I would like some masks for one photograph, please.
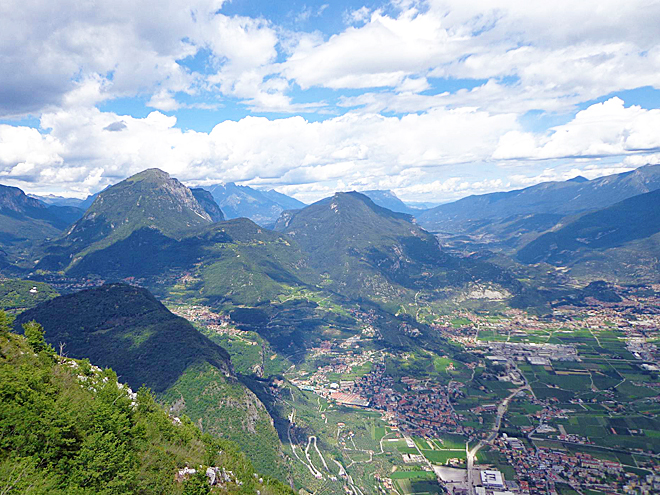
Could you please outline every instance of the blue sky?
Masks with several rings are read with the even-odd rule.
[[[0,180],[30,192],[84,196],[145,168],[160,167],[192,186],[232,181],[259,187],[274,188],[307,202],[341,189],[390,189],[410,201],[448,201],[468,195],[522,187],[546,180],[564,180],[579,174],[592,178],[660,161],[660,39],[657,35],[660,1],[558,1],[548,4],[503,0],[417,0],[320,2],[232,0],[189,0],[81,3],[76,1],[8,0],[0,8]]]

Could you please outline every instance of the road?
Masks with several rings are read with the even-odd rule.
[[[468,484],[469,494],[471,495],[476,493],[475,486],[475,478],[475,473],[474,464],[478,451],[485,446],[491,444],[496,439],[500,429],[503,417],[508,409],[510,401],[520,392],[524,390],[529,390],[531,393],[531,388],[529,384],[523,386],[516,389],[500,403],[497,410],[497,414],[495,424],[492,429],[487,438],[480,440],[476,446],[469,450],[466,444],[467,458]]]

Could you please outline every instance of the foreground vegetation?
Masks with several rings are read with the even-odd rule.
[[[186,416],[177,420],[166,413],[147,388],[142,388],[135,394],[117,382],[116,374],[110,369],[102,370],[85,361],[59,357],[44,340],[42,327],[35,323],[25,324],[25,337],[9,333],[10,319],[0,311],[0,493],[63,494],[115,494],[123,493],[160,494],[199,494],[220,491],[271,494],[290,493],[290,489],[277,481],[255,475],[253,465],[233,443],[202,434]],[[231,480],[212,488],[203,474],[208,466],[216,466],[232,472]],[[188,466],[197,470],[197,474],[176,481],[176,472]]]

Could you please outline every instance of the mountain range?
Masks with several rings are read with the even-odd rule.
[[[418,224],[431,231],[452,234],[467,234],[495,244],[509,252],[518,249],[541,233],[554,227],[563,217],[607,207],[625,199],[660,188],[660,165],[648,165],[632,171],[588,180],[582,177],[560,182],[546,182],[522,189],[467,197],[452,203],[443,204],[417,215]]]
[[[575,275],[604,278],[620,282],[655,282],[659,281],[660,241],[660,188],[653,191],[628,198],[611,206],[570,218],[557,224],[552,230],[538,237],[518,251],[517,259],[525,263],[534,263],[543,262],[558,266],[572,266]]]
[[[33,251],[33,246],[46,239],[54,239],[58,237],[62,230],[79,218],[81,211],[77,207],[48,205],[38,200],[28,196],[18,188],[0,185],[0,251],[1,261],[6,264],[19,263],[29,258]]]
[[[632,172],[591,180],[583,178],[542,184],[517,191],[469,197],[425,211],[412,208],[389,191],[340,192],[307,206],[276,191],[261,191],[232,183],[191,189],[159,169],[149,169],[96,193],[85,212],[70,204],[47,204],[12,187],[0,187],[0,244],[6,252],[0,273],[19,270],[31,280],[0,282],[1,306],[16,313],[15,332],[34,319],[45,327],[45,341],[69,356],[113,369],[121,381],[136,389],[146,384],[173,415],[185,414],[204,432],[237,442],[258,469],[285,481],[291,472],[280,443],[295,427],[293,417],[277,416],[277,408],[260,394],[273,384],[259,378],[267,375],[285,383],[286,371],[309,364],[303,359],[317,351],[330,335],[358,337],[369,331],[369,348],[415,353],[437,352],[451,360],[461,353],[437,329],[424,321],[423,313],[454,314],[460,302],[505,311],[517,307],[546,314],[558,300],[581,305],[587,298],[616,303],[619,299],[609,282],[658,282],[660,250],[660,166],[646,166]],[[222,324],[196,326],[172,313],[160,300],[171,306],[179,304],[222,315]],[[269,373],[244,376],[236,372],[223,342],[231,342],[240,370],[269,369]],[[63,295],[36,280],[62,282]],[[309,369],[320,370],[320,354]],[[80,284],[101,286],[79,291]]]

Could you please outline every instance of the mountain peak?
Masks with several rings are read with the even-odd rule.
[[[159,169],[148,169],[124,180],[106,189],[99,194],[85,214],[67,233],[62,241],[71,256],[71,260],[61,260],[66,266],[90,252],[107,247],[141,229],[153,229],[168,237],[175,237],[187,231],[213,223],[212,217],[207,211],[207,207],[216,219],[222,215],[216,204],[210,204],[205,197],[205,205],[200,204],[191,190],[176,179]]]
[[[165,181],[170,179],[170,175],[166,172],[160,169],[156,168],[150,168],[136,174],[126,179],[135,182],[144,180],[161,181]]]

